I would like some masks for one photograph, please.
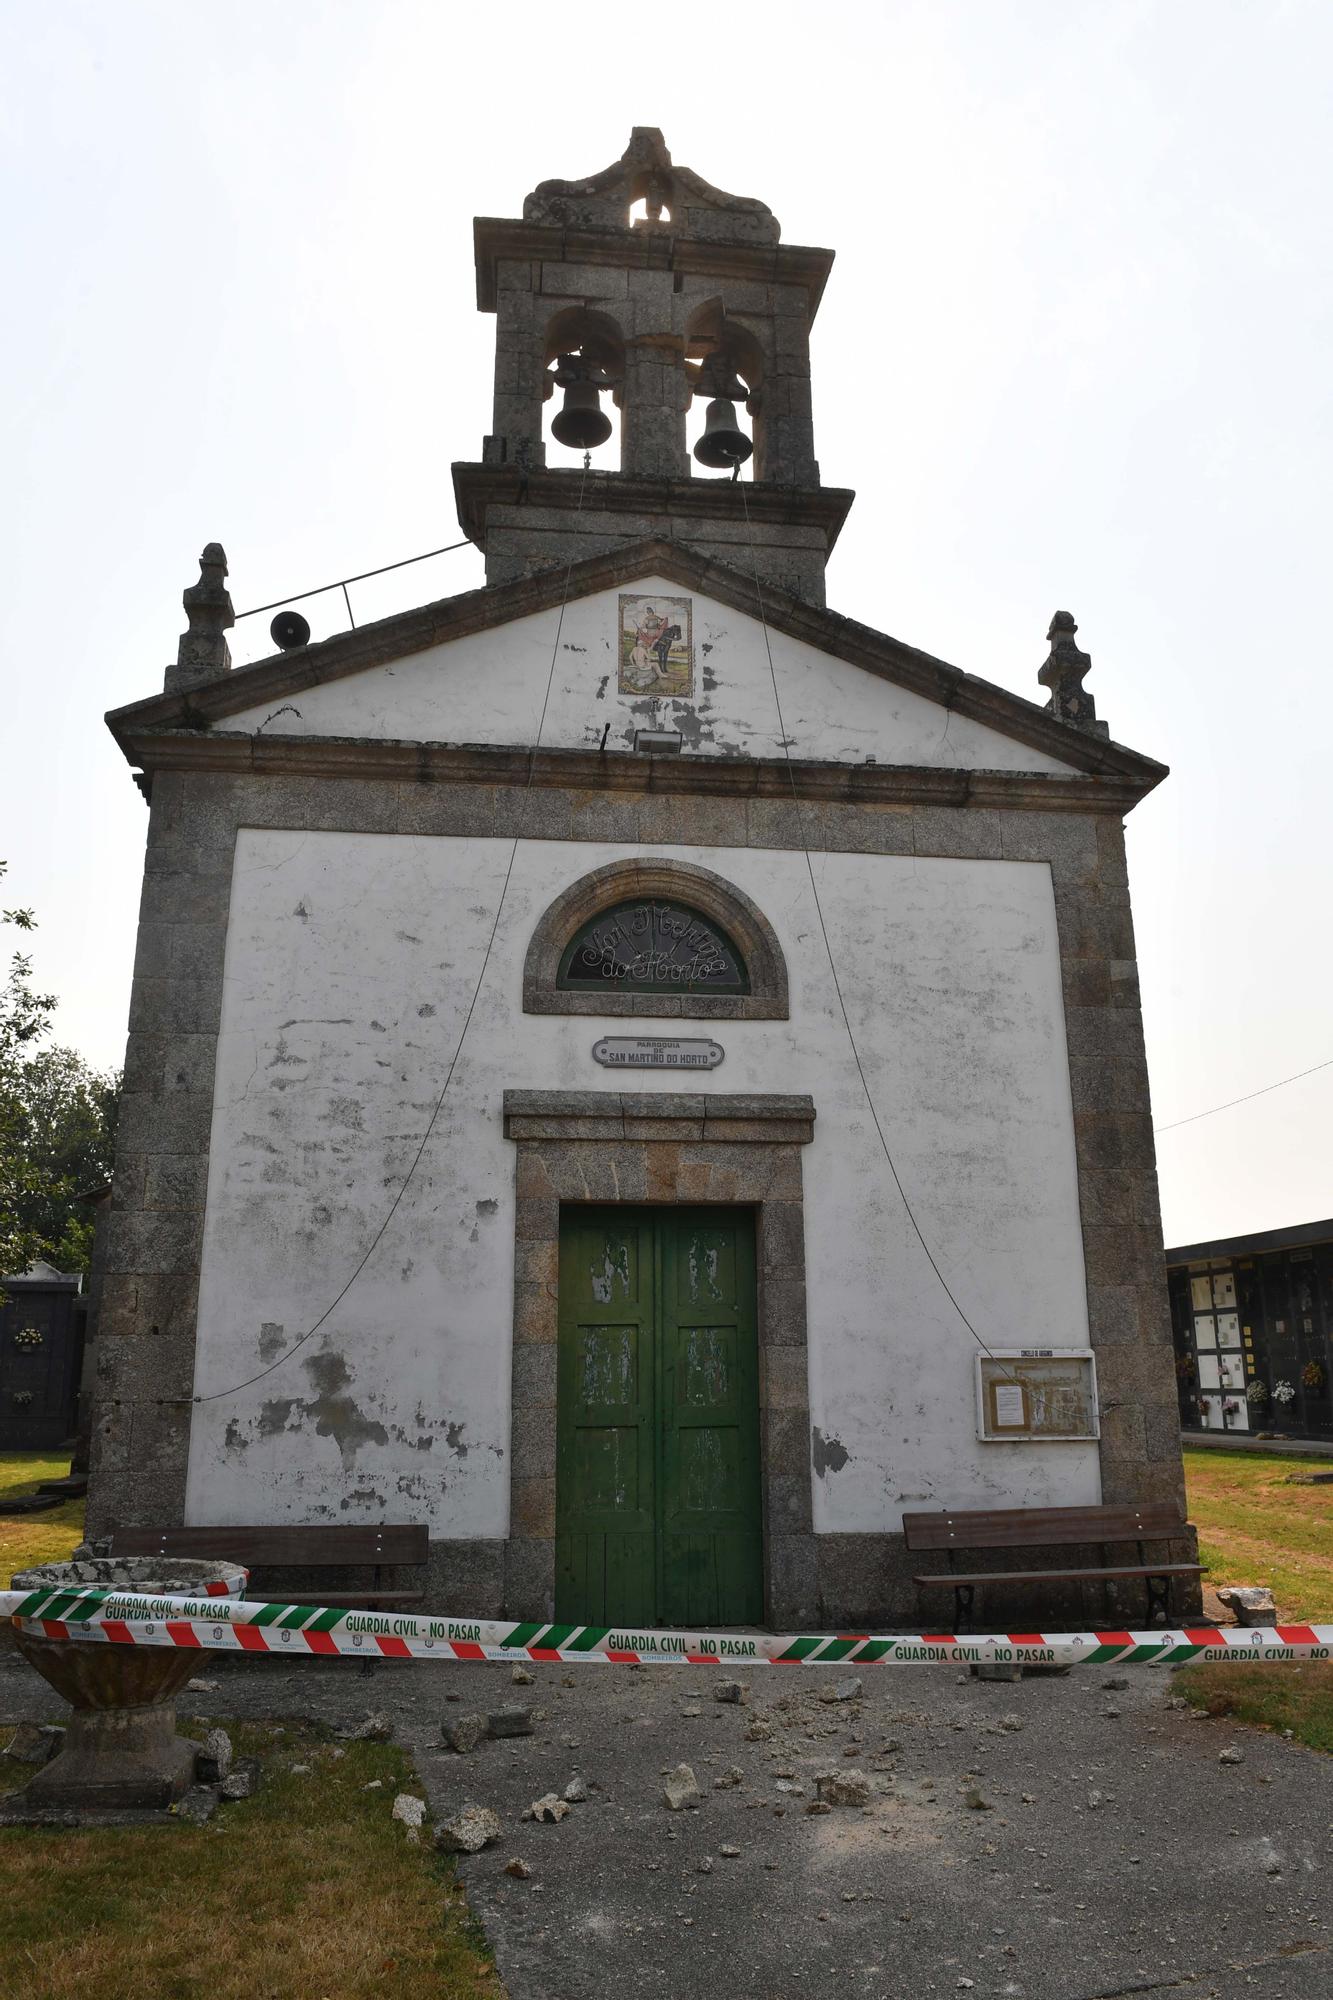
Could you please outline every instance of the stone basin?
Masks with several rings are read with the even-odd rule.
[[[200,1649],[112,1644],[101,1640],[53,1639],[24,1631],[15,1620],[14,1640],[19,1653],[72,1707],[62,1750],[25,1785],[22,1798],[33,1806],[112,1811],[165,1808],[181,1796],[192,1782],[195,1745],[176,1736],[175,1696],[208,1655]],[[240,1566],[214,1561],[150,1557],[90,1559],[43,1565],[15,1574],[13,1589],[99,1587],[147,1594],[204,1597],[210,1585],[225,1584],[229,1597],[241,1594],[247,1574]]]

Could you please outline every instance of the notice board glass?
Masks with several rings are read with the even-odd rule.
[[[1099,1435],[1095,1359],[1089,1350],[1025,1349],[991,1351],[976,1358],[977,1436],[983,1441],[1062,1441],[1096,1439]]]

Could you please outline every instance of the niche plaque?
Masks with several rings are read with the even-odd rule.
[[[725,1052],[717,1042],[707,1038],[691,1038],[608,1036],[599,1039],[593,1046],[592,1055],[602,1066],[647,1069],[714,1069],[723,1061]]]

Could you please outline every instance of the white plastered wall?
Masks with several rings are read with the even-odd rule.
[[[690,755],[771,758],[783,755],[763,628],[758,621],[698,594],[692,594],[695,693],[689,701],[618,693],[618,592],[608,591],[547,610],[300,693],[274,717],[272,701],[230,716],[218,726],[237,731],[461,744],[530,744],[549,676],[553,676],[540,739],[546,748],[599,748],[608,725],[607,748],[633,749],[635,729],[653,725],[681,731]],[[771,638],[789,750],[798,759],[1052,773],[1069,769],[1052,757],[783,633]],[[626,586],[629,593],[648,597],[689,595],[657,576]]]
[[[397,1210],[384,1222],[421,1144],[474,992],[510,852],[509,841],[243,830],[238,837],[225,977],[201,1286],[196,1394],[188,1484],[190,1522],[427,1519],[438,1536],[499,1536],[507,1532],[515,1159],[500,1116],[505,1088],[680,1089],[679,1075],[604,1071],[590,1057],[599,1033],[626,1031],[624,1020],[523,1014],[521,966],[537,918],[561,889],[625,850],[591,843],[520,842],[483,987],[440,1114]],[[813,858],[823,909],[870,1087],[922,1230],[958,1298],[990,1346],[1087,1346],[1084,1280],[1053,893],[1045,865],[837,854]],[[651,848],[727,876],[768,914],[788,960],[792,1020],[707,1024],[727,1053],[718,1071],[688,1076],[690,1090],[810,1092],[818,1109],[814,1143],[804,1150],[811,1410],[824,1470],[813,1475],[817,1530],[892,1530],[911,1504],[1083,1504],[1101,1496],[1095,1444],[977,1443],[971,1340],[933,1275],[889,1176],[848,1045],[800,852]],[[364,1270],[312,1340],[292,1346],[330,1306],[382,1229]]]

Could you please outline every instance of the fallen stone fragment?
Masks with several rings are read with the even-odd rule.
[[[525,1880],[530,1878],[532,1872],[529,1864],[520,1857],[513,1857],[508,1861],[503,1872],[512,1877]]]
[[[740,1786],[744,1781],[744,1772],[740,1766],[732,1766],[713,1780],[713,1788],[719,1790],[731,1789]]]
[[[1233,1611],[1240,1625],[1248,1627],[1275,1625],[1277,1620],[1277,1609],[1270,1589],[1264,1585],[1247,1587],[1227,1587],[1218,1589],[1217,1595],[1221,1602]]]
[[[1023,1718],[1016,1714],[1011,1713],[1000,1717],[997,1726],[1002,1732],[1015,1733],[1021,1731],[1024,1726]]]
[[[235,1770],[223,1779],[218,1789],[221,1799],[228,1802],[234,1802],[250,1797],[254,1790],[254,1781],[250,1770]]]
[[[860,1697],[863,1692],[863,1681],[858,1677],[849,1677],[839,1681],[831,1687],[826,1687],[821,1691],[820,1700],[826,1703],[843,1703]]]
[[[362,1789],[366,1790],[382,1788],[383,1780],[373,1780],[362,1786]]]
[[[18,1724],[4,1755],[15,1762],[39,1766],[49,1761],[59,1747],[63,1731],[58,1735],[52,1733],[50,1727],[25,1722]]]
[[[990,1682],[1020,1682],[1023,1676],[1022,1664],[985,1663],[972,1666],[969,1671],[979,1680]]]
[[[343,1759],[347,1754],[344,1748],[340,1746],[334,1746],[329,1749],[327,1754],[331,1762]]]
[[[312,1767],[306,1763],[296,1763],[289,1767],[291,1775],[310,1775]]]
[[[1090,1810],[1097,1810],[1103,1805],[1105,1796],[1101,1790],[1093,1788],[1087,1793],[1087,1803]]]
[[[707,1874],[713,1872],[715,1864],[712,1855],[703,1855],[697,1862],[697,1872]]]
[[[862,1806],[870,1803],[873,1795],[870,1780],[862,1771],[854,1770],[828,1771],[817,1774],[815,1782],[818,1798],[829,1806]]]
[[[1119,1692],[1127,1690],[1131,1685],[1129,1677],[1122,1675],[1112,1675],[1103,1679],[1100,1685],[1104,1691]]]
[[[531,1803],[522,1816],[525,1820],[529,1819],[537,1823],[557,1824],[570,1813],[571,1806],[552,1792],[544,1795]]]
[[[565,1786],[563,1796],[565,1801],[572,1804],[588,1802],[589,1796],[589,1791],[586,1780],[580,1775],[575,1774]]]
[[[186,1691],[199,1693],[219,1691],[221,1683],[215,1680],[200,1678],[191,1678],[186,1684]]]
[[[683,1707],[680,1712],[683,1717],[690,1718],[696,1718],[702,1715],[702,1708],[697,1704],[690,1704]]]
[[[986,1811],[994,1809],[991,1803],[976,1786],[969,1786],[964,1789],[963,1796],[963,1804],[971,1810]]]
[[[471,1754],[490,1734],[488,1718],[481,1713],[469,1712],[455,1717],[446,1717],[442,1723],[442,1740],[446,1747],[461,1755]]]
[[[519,1705],[509,1705],[489,1713],[488,1720],[491,1737],[499,1739],[525,1736],[533,1734],[533,1710]]]
[[[767,1719],[761,1716],[754,1716],[744,1732],[746,1741],[757,1742],[772,1740],[774,1732],[773,1724]]]
[[[492,1809],[466,1802],[455,1815],[441,1823],[436,1832],[436,1845],[444,1851],[460,1853],[475,1853],[500,1837],[503,1828],[497,1815]]]
[[[218,1804],[218,1794],[213,1788],[206,1786],[195,1786],[186,1792],[171,1810],[180,1818],[192,1824],[202,1825],[210,1819]]]
[[[511,1682],[516,1685],[534,1685],[534,1677],[526,1668],[517,1664],[512,1668]]]
[[[828,1802],[816,1799],[807,1803],[805,1810],[807,1815],[815,1816],[828,1814],[832,1811],[832,1807]]]
[[[387,1742],[392,1738],[392,1724],[386,1712],[370,1712],[360,1724],[341,1732],[345,1740],[354,1741]]]
[[[749,1684],[736,1680],[721,1680],[714,1686],[714,1697],[716,1701],[727,1704],[742,1705],[748,1700]]]
[[[1244,1760],[1244,1753],[1234,1745],[1223,1749],[1218,1755],[1218,1764],[1230,1766],[1241,1764]]]
[[[419,1830],[424,1822],[426,1808],[424,1800],[406,1792],[396,1795],[391,1812],[392,1818],[401,1822],[410,1830]]]
[[[804,1796],[805,1788],[801,1781],[790,1779],[778,1779],[776,1787],[778,1791],[789,1795]]]
[[[701,1796],[693,1770],[687,1763],[681,1763],[669,1773],[664,1790],[664,1802],[671,1811],[698,1808]]]
[[[741,1850],[738,1846],[730,1843],[724,1843],[718,1848],[719,1855],[723,1858],[739,1858]]]
[[[215,1728],[207,1732],[202,1746],[195,1754],[195,1773],[199,1783],[218,1784],[229,1775],[233,1760],[233,1746],[227,1732],[220,1728]]]

